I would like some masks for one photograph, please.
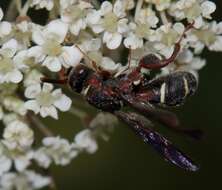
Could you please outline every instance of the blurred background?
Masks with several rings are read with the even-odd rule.
[[[99,149],[94,155],[82,154],[75,159],[71,164],[66,167],[56,167],[52,168],[58,189],[70,190],[75,189],[105,190],[122,189],[132,190],[139,189],[146,189],[155,190],[166,189],[175,190],[200,189],[204,190],[221,187],[222,155],[222,106],[221,102],[222,96],[222,54],[205,51],[202,56],[207,58],[207,66],[200,71],[200,80],[199,89],[195,95],[187,101],[185,105],[174,110],[178,115],[183,125],[187,127],[201,128],[205,133],[203,141],[194,141],[183,136],[171,133],[162,126],[157,126],[157,129],[171,140],[186,153],[192,157],[200,166],[200,170],[194,173],[185,171],[174,166],[166,162],[150,147],[144,144],[131,130],[121,123],[116,127],[108,142],[99,141]],[[81,122],[72,115],[66,114],[62,114],[59,121],[48,119],[43,122],[59,135],[67,137],[71,140],[76,133],[82,129]],[[217,21],[222,20],[222,2],[218,0],[214,1],[217,5],[217,11],[214,15]],[[0,6],[6,7],[8,2],[7,0],[0,0]]]

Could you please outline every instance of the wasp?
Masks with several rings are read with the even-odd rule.
[[[147,127],[144,119],[141,119],[141,115],[163,124],[171,129],[191,136],[192,137],[196,138],[200,135],[200,131],[197,129],[187,129],[180,127],[180,121],[174,113],[159,108],[159,106],[177,106],[183,104],[186,98],[194,94],[198,85],[197,80],[193,74],[183,71],[179,71],[163,76],[152,79],[150,79],[144,75],[141,71],[143,68],[153,70],[157,70],[166,66],[175,60],[181,48],[180,42],[188,30],[193,27],[193,24],[189,24],[185,29],[178,42],[175,44],[173,54],[168,58],[162,60],[153,54],[146,55],[140,60],[138,66],[129,72],[124,72],[116,77],[114,77],[108,72],[97,68],[93,69],[86,65],[81,63],[70,71],[64,79],[58,79],[42,78],[43,82],[62,84],[66,84],[76,93],[82,94],[88,103],[100,110],[114,114],[120,120],[126,123],[146,144],[150,144],[153,148],[163,156],[166,160],[179,167],[190,171],[194,171],[198,170],[198,166],[187,156],[177,148],[166,138],[152,129]],[[126,107],[130,107],[136,111],[124,111]]]

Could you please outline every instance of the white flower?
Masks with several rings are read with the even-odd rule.
[[[99,51],[90,51],[92,52],[88,52],[87,54],[91,60],[93,60],[97,65],[99,67],[106,71],[109,71],[111,73],[115,73],[119,71],[120,69],[121,71],[122,65],[119,63],[116,64],[111,58],[103,56],[102,55]],[[85,61],[87,62],[86,63],[90,66],[90,62]]]
[[[32,171],[29,170],[25,172],[25,174],[27,177],[29,181],[29,183],[31,183],[34,189],[39,189],[44,187],[50,184],[51,183],[51,179],[50,177],[46,177],[36,173]]]
[[[22,150],[30,148],[34,140],[34,134],[33,132],[25,123],[18,120],[16,120],[9,123],[4,130],[3,136],[4,138],[4,144],[10,149],[20,149]]]
[[[145,2],[150,3],[154,3],[152,4],[156,5],[156,9],[159,11],[162,11],[170,7],[171,3],[171,0],[145,0]]]
[[[16,175],[15,173],[8,172],[1,176],[0,181],[0,187],[3,189],[8,190],[12,190],[10,189],[14,188],[13,185],[13,181],[15,184],[15,180],[14,182]]]
[[[0,169],[0,176],[5,172],[10,170],[12,166],[13,166],[15,170],[20,172],[23,171],[30,165],[33,155],[31,151],[27,151],[23,149],[24,150],[18,149],[14,149],[14,148],[10,142],[6,140],[2,140],[0,143],[0,160],[1,164]],[[12,147],[13,149],[11,149]]]
[[[99,33],[104,32],[103,38],[103,42],[106,43],[107,47],[110,49],[115,49],[119,47],[121,43],[124,33],[128,32],[128,27],[127,25],[128,19],[125,18],[126,14],[125,12],[126,8],[125,9],[125,4],[123,1],[117,0],[114,5],[107,1],[103,2],[99,11],[94,11],[89,14],[87,19],[92,29],[95,33]]]
[[[216,6],[214,2],[210,1],[206,1],[201,4],[202,13],[203,17],[210,19],[212,18],[211,15],[214,11],[215,13],[216,7]]]
[[[84,51],[84,52],[97,51],[101,48],[102,43],[100,38],[92,38],[88,40],[84,40],[82,44],[81,45],[81,49],[85,50]]]
[[[102,69],[103,67],[103,69],[112,73],[114,73],[118,71],[122,66],[122,65],[118,63],[116,64],[111,58],[107,57],[103,57],[101,62],[100,65]]]
[[[18,114],[11,112],[12,113],[8,113],[4,115],[3,120],[4,125],[8,125],[12,122],[16,120],[17,120],[21,119]]]
[[[20,155],[13,152],[11,152],[12,156],[11,155],[13,162],[14,160],[14,166],[17,171],[21,172],[26,170],[31,163],[31,161],[33,157],[33,152],[22,153],[24,154],[22,155]]]
[[[35,69],[32,69],[31,71],[26,74],[24,79],[23,82],[25,87],[31,86],[32,85],[39,84],[41,81],[42,76],[43,78],[43,74],[39,71]]]
[[[1,7],[0,8],[0,21],[1,21],[4,15]]]
[[[90,123],[89,126],[89,128],[93,130],[93,135],[96,136],[102,137],[104,140],[108,141],[109,139],[108,133],[113,131],[114,126],[118,123],[118,121],[116,117],[112,114],[103,112],[99,112]]]
[[[9,35],[12,30],[12,26],[11,23],[4,21],[1,22],[2,18],[3,18],[4,14],[0,6],[0,38],[2,38],[8,35]]]
[[[37,115],[38,112],[43,117],[50,116],[56,119],[58,119],[58,114],[56,108],[60,109],[59,110],[64,112],[69,110],[71,106],[71,99],[62,93],[61,89],[57,89],[53,91],[53,85],[52,85],[48,83],[44,83],[42,87],[40,86],[42,85],[38,84],[32,85],[26,88],[25,92],[25,96],[28,98],[33,99],[26,102],[25,103],[25,107],[30,110],[34,111]]]
[[[22,80],[23,76],[17,65],[14,63],[13,58],[17,50],[17,41],[13,39],[11,39],[11,40],[5,43],[0,50],[0,83],[7,82],[19,83]]]
[[[163,68],[162,71],[163,74],[168,74],[177,71],[185,71],[193,73],[196,77],[198,80],[198,70],[202,69],[205,65],[206,64],[206,60],[202,59],[199,57],[193,55],[192,51],[186,49],[182,51],[177,58],[174,64],[171,64],[166,67]]]
[[[163,55],[168,58],[169,57],[171,56],[174,49],[174,46],[181,36],[183,32],[185,27],[184,26],[182,23],[174,23],[172,27],[170,23],[168,24],[162,25],[161,27],[156,30],[156,39],[154,44],[153,44],[155,49],[159,51],[159,53]],[[180,44],[183,48],[184,44],[185,38],[183,38],[181,43]]]
[[[18,18],[17,22],[13,25],[11,34],[14,36],[18,43],[18,49],[21,50],[25,50],[29,48],[32,44],[31,41],[32,37],[32,33],[34,30],[36,26],[37,28],[36,24],[35,24],[29,20],[29,17],[18,17]]]
[[[16,97],[12,96],[8,96],[4,97],[4,98],[2,102],[5,108],[9,111],[14,111],[14,112],[19,114],[21,115],[25,115],[27,110],[26,109],[24,106],[24,102],[20,99]]]
[[[54,0],[32,0],[31,6],[36,6],[37,9],[40,9],[45,8],[50,11],[54,6]]]
[[[70,163],[72,159],[76,157],[78,153],[78,150],[77,150],[75,145],[74,144],[70,144],[66,139],[63,139],[59,137],[47,137],[43,139],[43,147],[41,148],[35,152],[34,158],[38,163],[41,166],[45,168],[47,168],[53,160],[53,163],[54,161],[56,165],[66,165]]]
[[[191,37],[190,35],[188,40],[190,43],[191,47],[194,47],[196,52],[201,52],[205,45],[206,46],[212,51],[222,51],[222,22],[218,23],[215,22],[217,21],[212,21],[214,22],[206,23],[201,29],[197,30],[193,30]]]
[[[87,2],[81,1],[78,3],[75,1],[65,2],[65,4],[64,5],[64,0],[59,2],[62,8],[61,11],[61,20],[64,22],[69,24],[69,28],[72,34],[76,35],[77,36],[80,32],[80,30],[85,29],[87,25],[86,18],[87,14],[90,9],[92,9],[92,5],[91,4]],[[68,3],[68,6],[67,4]]]
[[[74,46],[62,46],[62,44],[66,36],[68,29],[68,25],[64,23],[59,20],[54,20],[49,23],[43,30],[38,30],[36,27],[36,29],[33,33],[33,41],[38,45],[33,47],[29,49],[29,57],[34,57],[36,58],[36,62],[40,62],[53,72],[57,72],[62,69],[62,65],[66,67],[67,68],[72,66],[76,66],[79,63],[83,56],[79,49]]]
[[[32,67],[36,66],[36,62],[35,57],[31,57],[28,50],[23,50],[19,51],[14,57],[13,60],[17,67],[18,68],[22,71],[26,72],[30,70]]]
[[[12,163],[10,159],[6,156],[4,155],[0,155],[0,176],[2,176],[5,172],[9,171],[12,165]]]
[[[86,129],[78,133],[75,137],[74,141],[79,148],[91,154],[95,153],[97,151],[98,147],[97,143],[94,136],[93,135],[92,131],[88,129]]]
[[[70,164],[73,159],[82,152],[94,153],[98,150],[97,138],[109,139],[109,134],[118,121],[116,117],[109,113],[101,112],[89,121],[85,129],[76,134],[72,142],[58,136],[43,137],[42,143],[34,142],[34,132],[30,124],[40,127],[41,122],[36,120],[29,121],[29,114],[30,110],[44,118],[48,116],[58,120],[58,111],[64,112],[69,110],[72,103],[71,99],[64,94],[61,89],[55,89],[54,85],[49,83],[42,83],[41,78],[47,76],[54,79],[66,77],[71,69],[82,63],[96,72],[96,68],[102,71],[110,73],[114,78],[131,72],[137,68],[140,61],[146,55],[153,54],[162,60],[170,57],[175,49],[175,45],[182,36],[180,51],[171,63],[157,72],[142,68],[141,74],[148,75],[150,79],[180,71],[190,72],[198,79],[198,72],[206,65],[206,60],[202,58],[200,54],[205,47],[213,51],[222,51],[222,22],[211,21],[211,16],[217,7],[213,1],[207,0],[112,0],[29,0],[25,1],[19,0],[23,4],[18,3],[18,16],[9,22],[3,21],[4,17],[8,20],[10,15],[5,15],[0,6],[0,119],[5,127],[2,128],[2,139],[0,139],[0,190],[29,190],[40,189],[54,182],[50,178],[38,174],[27,169],[39,167],[36,169],[46,171],[55,165],[64,166]],[[46,14],[40,20],[35,18],[35,14],[31,14],[32,18],[27,15],[36,9],[47,9]],[[194,21],[194,25],[182,38],[186,25]],[[42,25],[35,23],[36,20],[47,23]],[[92,63],[93,60],[97,67]]]
[[[43,147],[39,148],[39,149],[35,151],[33,158],[38,164],[40,166],[44,168],[48,168],[52,162],[52,160],[50,154],[46,148]]]
[[[124,45],[128,48],[134,49],[141,48],[143,45],[143,40],[150,40],[153,36],[155,31],[150,28],[155,28],[159,20],[157,16],[155,14],[150,8],[145,8],[147,9],[141,9],[135,21],[136,22],[131,22],[129,25],[130,31],[127,35],[126,39],[124,41]]]
[[[51,183],[51,179],[49,177],[45,177],[30,170],[28,170],[26,171],[21,173],[9,172],[4,174],[0,179],[0,188],[6,190],[10,190],[14,189],[21,190],[29,190],[40,189],[50,184]]]
[[[180,20],[187,18],[189,22],[193,21],[194,19],[195,23],[195,27],[201,27],[203,24],[203,19],[202,17],[209,19],[212,17],[210,15],[215,11],[216,7],[215,3],[211,2],[212,1],[193,0],[180,0],[173,3],[172,3],[170,11],[170,14]]]

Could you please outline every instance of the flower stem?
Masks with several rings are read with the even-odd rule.
[[[20,16],[26,16],[30,5],[31,4],[31,0],[27,0],[23,7],[22,8],[20,14]]]
[[[16,17],[17,13],[16,0],[12,0],[9,5],[6,12],[5,16],[5,20],[10,21],[14,21],[14,20]]]
[[[160,14],[161,20],[163,24],[168,24],[169,22],[167,18],[166,13],[165,11],[161,11]]]
[[[92,0],[92,3],[96,9],[99,9],[100,7],[100,3],[96,0]]]
[[[71,109],[69,111],[70,113],[76,116],[81,119],[83,119],[87,117],[87,114],[84,112],[78,109],[71,107]]]
[[[16,1],[16,6],[17,10],[19,13],[20,15],[21,13],[22,8],[22,4],[21,0],[16,0],[15,3]]]
[[[38,119],[38,117],[31,115],[33,114],[28,114],[28,118],[31,122],[32,123],[34,124],[43,135],[47,137],[54,136],[53,132],[46,127],[41,121],[42,120]]]
[[[136,21],[139,16],[139,14],[143,4],[143,0],[138,0],[136,7],[134,19]]]

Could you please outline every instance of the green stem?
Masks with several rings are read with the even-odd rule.
[[[71,107],[71,109],[69,111],[70,113],[81,119],[83,119],[87,117],[87,114],[84,112],[76,108]]]
[[[20,15],[21,13],[22,8],[22,4],[21,0],[15,0],[16,3],[16,7],[19,13]]]
[[[31,0],[27,0],[23,7],[22,8],[20,14],[20,16],[26,16],[31,3]]]
[[[42,122],[39,118],[31,114],[28,114],[28,118],[31,122],[32,123],[36,126],[34,127],[38,127],[37,128],[44,136],[49,137],[54,136],[54,135],[51,130],[48,129]]]
[[[100,3],[96,0],[92,0],[92,3],[96,9],[99,9],[100,7]]]
[[[5,20],[8,21],[14,21],[14,19],[15,19],[18,12],[17,10],[16,1],[14,0],[12,0],[9,5],[6,12],[5,16]]]

